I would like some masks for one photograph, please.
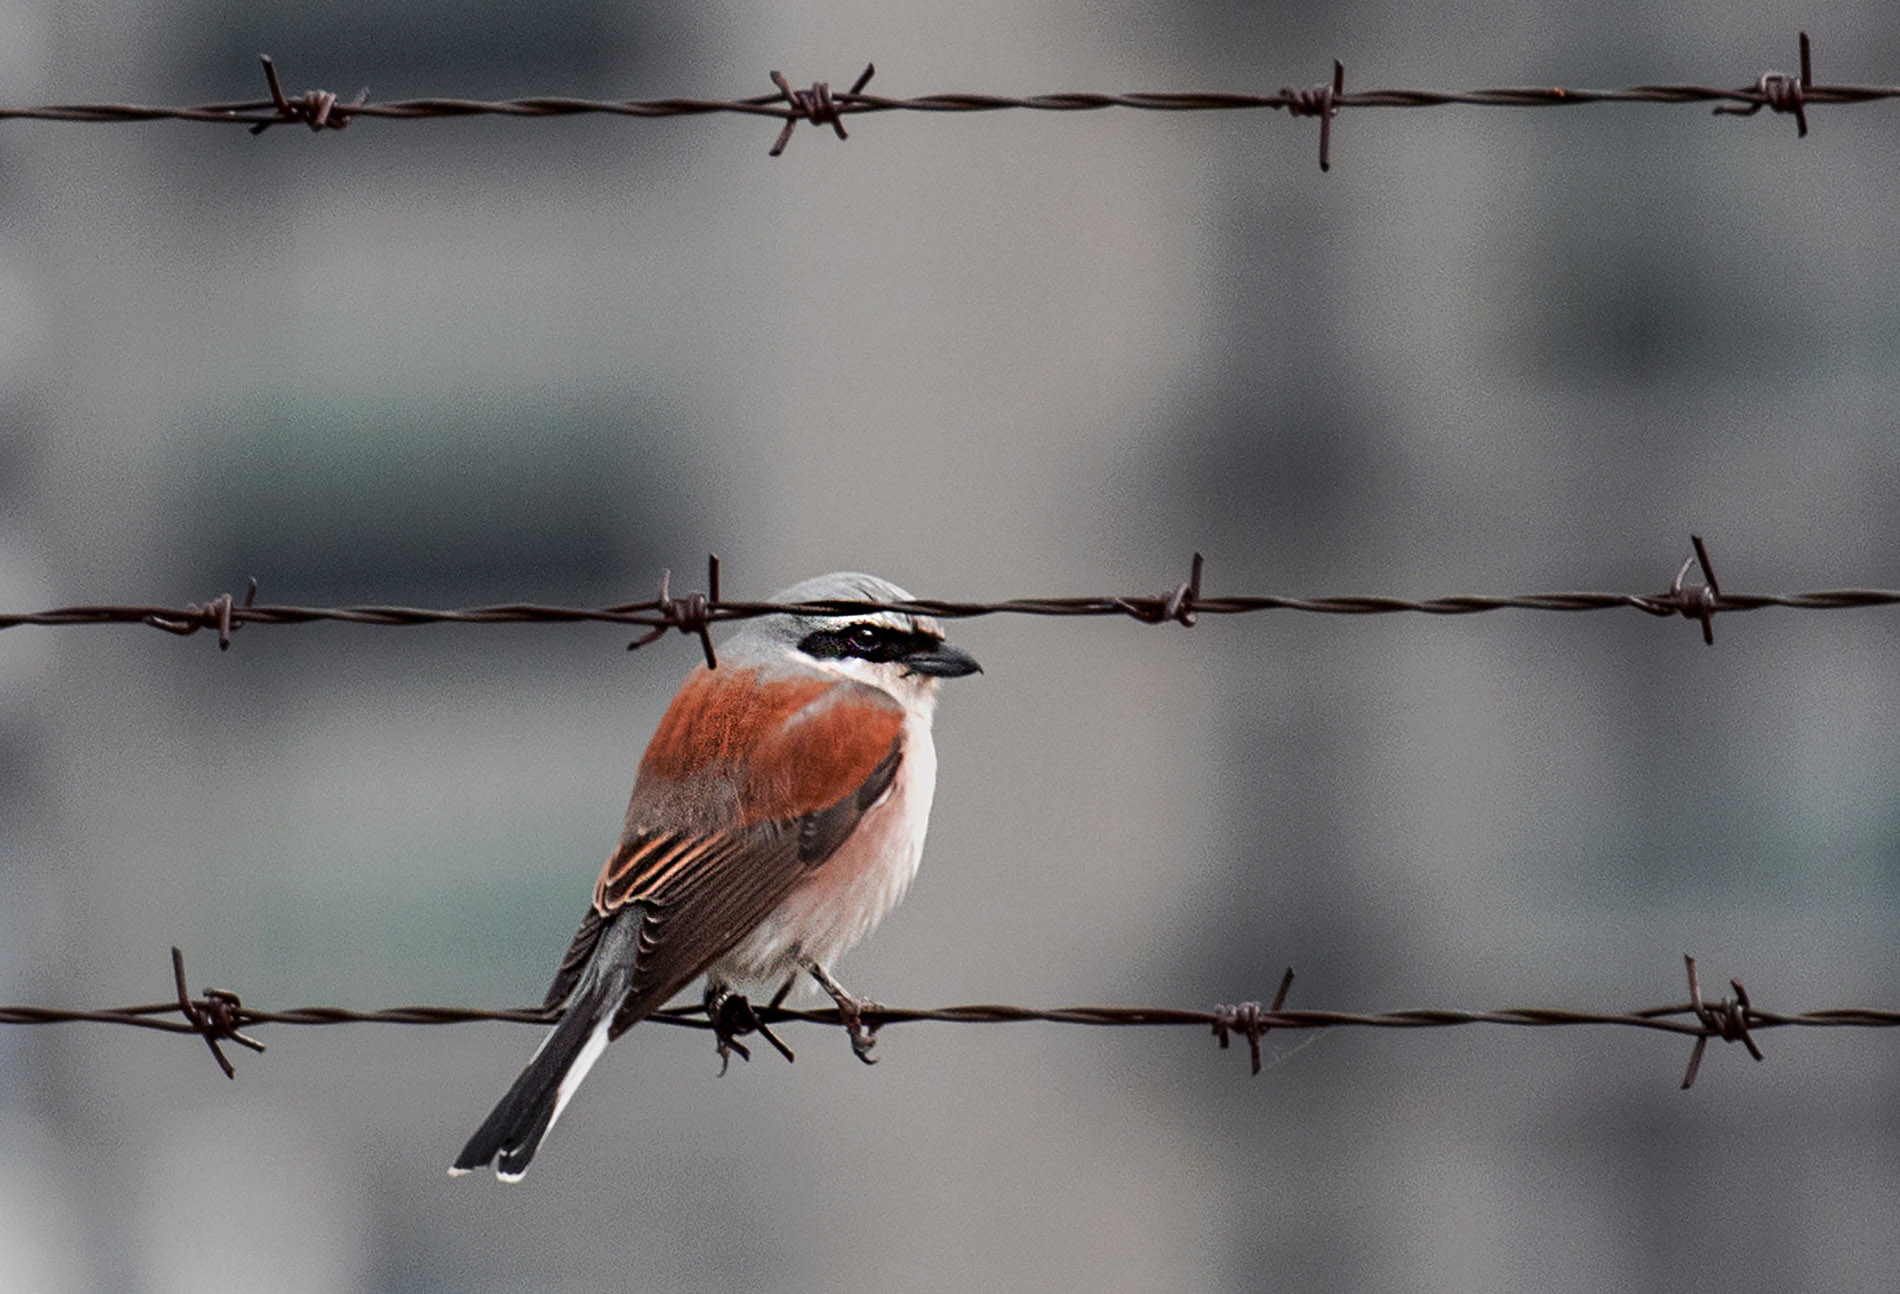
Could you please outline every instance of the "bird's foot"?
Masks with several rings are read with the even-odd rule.
[[[705,1008],[717,1039],[717,1052],[721,1061],[720,1076],[727,1072],[731,1055],[735,1053],[748,1062],[751,1057],[750,1049],[739,1041],[739,1037],[756,1032],[763,1037],[790,1062],[795,1060],[794,1052],[766,1025],[745,995],[725,990],[707,992]]]
[[[865,1012],[878,1010],[878,1004],[868,999],[858,999],[851,994],[817,962],[808,959],[801,963],[832,999],[848,1032],[853,1052],[859,1060],[868,1065],[876,1063],[877,1057],[871,1054],[875,1045],[875,1028],[865,1025],[862,1018]]]

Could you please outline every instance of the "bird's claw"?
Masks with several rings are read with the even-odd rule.
[[[724,1076],[728,1069],[731,1055],[735,1053],[748,1062],[752,1052],[738,1039],[746,1034],[757,1033],[763,1037],[790,1062],[795,1060],[794,1052],[765,1024],[744,994],[724,992],[707,996],[706,1010],[716,1036],[718,1054],[721,1061],[720,1075]]]
[[[847,1030],[854,1055],[866,1065],[877,1064],[878,1057],[872,1054],[876,1043],[875,1028],[866,1026],[862,1018],[864,1012],[878,1010],[878,1004],[867,999],[862,1000],[851,997],[848,993],[842,993],[834,998],[842,1021]]]
[[[868,1065],[877,1063],[878,1057],[872,1054],[876,1042],[875,1031],[862,1023],[861,1012],[865,1009],[876,1009],[877,1003],[867,1001],[857,1004],[857,1009],[850,1012],[847,1021],[852,1049],[858,1059]]]
[[[865,1064],[875,1064],[877,1058],[870,1054],[875,1044],[875,1027],[867,1027],[861,1018],[866,1010],[878,1010],[878,1004],[867,999],[861,1000],[851,994],[817,961],[807,956],[800,959],[799,963],[832,999],[838,1011],[841,1022],[847,1029],[854,1054]]]

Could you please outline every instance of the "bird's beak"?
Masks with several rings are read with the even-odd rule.
[[[907,672],[938,677],[959,677],[981,672],[981,665],[969,654],[949,644],[940,642],[933,646],[908,652],[899,659]]]

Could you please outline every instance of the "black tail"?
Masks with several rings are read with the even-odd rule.
[[[607,1044],[612,1021],[627,993],[633,967],[631,944],[639,922],[613,922],[602,934],[591,961],[567,1003],[565,1014],[497,1105],[462,1150],[449,1171],[456,1176],[494,1162],[497,1176],[504,1181],[520,1180],[563,1105]]]

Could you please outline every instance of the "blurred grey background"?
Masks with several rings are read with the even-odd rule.
[[[1353,111],[1337,122],[1333,174],[1314,167],[1316,125],[1275,114],[874,117],[843,143],[805,126],[777,162],[763,120],[358,123],[345,133],[10,123],[0,136],[0,608],[202,599],[258,576],[271,602],[622,602],[719,552],[737,595],[850,566],[944,598],[1165,590],[1204,548],[1210,592],[1434,594],[1663,587],[1698,528],[1734,590],[1900,585],[1900,139],[1892,106],[1815,110],[1806,142],[1786,118],[1612,105],[1561,111]],[[227,1083],[194,1041],[91,1026],[0,1030],[0,1287],[16,1291],[991,1290],[1860,1290],[1887,1285],[1900,1258],[1900,1051],[1880,1033],[1768,1034],[1763,1065],[1717,1045],[1692,1093],[1676,1091],[1687,1043],[1617,1031],[1276,1034],[1260,1078],[1204,1036],[1048,1027],[893,1029],[873,1070],[817,1030],[721,1079],[703,1035],[643,1028],[607,1055],[520,1188],[444,1177],[447,1161],[535,1044],[532,1029],[273,1028]],[[1681,954],[1773,1009],[1900,1004],[1900,617],[1767,612],[1723,619],[1712,651],[1691,626],[1628,615],[1212,620],[1189,632],[1104,621],[977,620],[956,630],[990,672],[946,691],[937,815],[920,883],[843,976],[881,1001],[1206,1004],[1267,995],[1290,962],[1298,1007],[1648,1006],[1682,998]],[[193,976],[267,1006],[537,1001],[616,833],[637,755],[695,648],[677,637],[631,657],[606,628],[378,629],[250,629],[229,651],[140,629],[11,630],[0,636],[0,1002],[95,1006],[164,998],[174,941]],[[1316,83],[1342,57],[1351,87],[1750,82],[1812,25],[1821,80],[1900,81],[1900,24],[1890,6],[1077,2],[847,5],[0,1],[0,101],[198,101],[256,97],[263,49],[291,87],[406,95],[738,96],[877,66],[880,92],[1271,89]]]

